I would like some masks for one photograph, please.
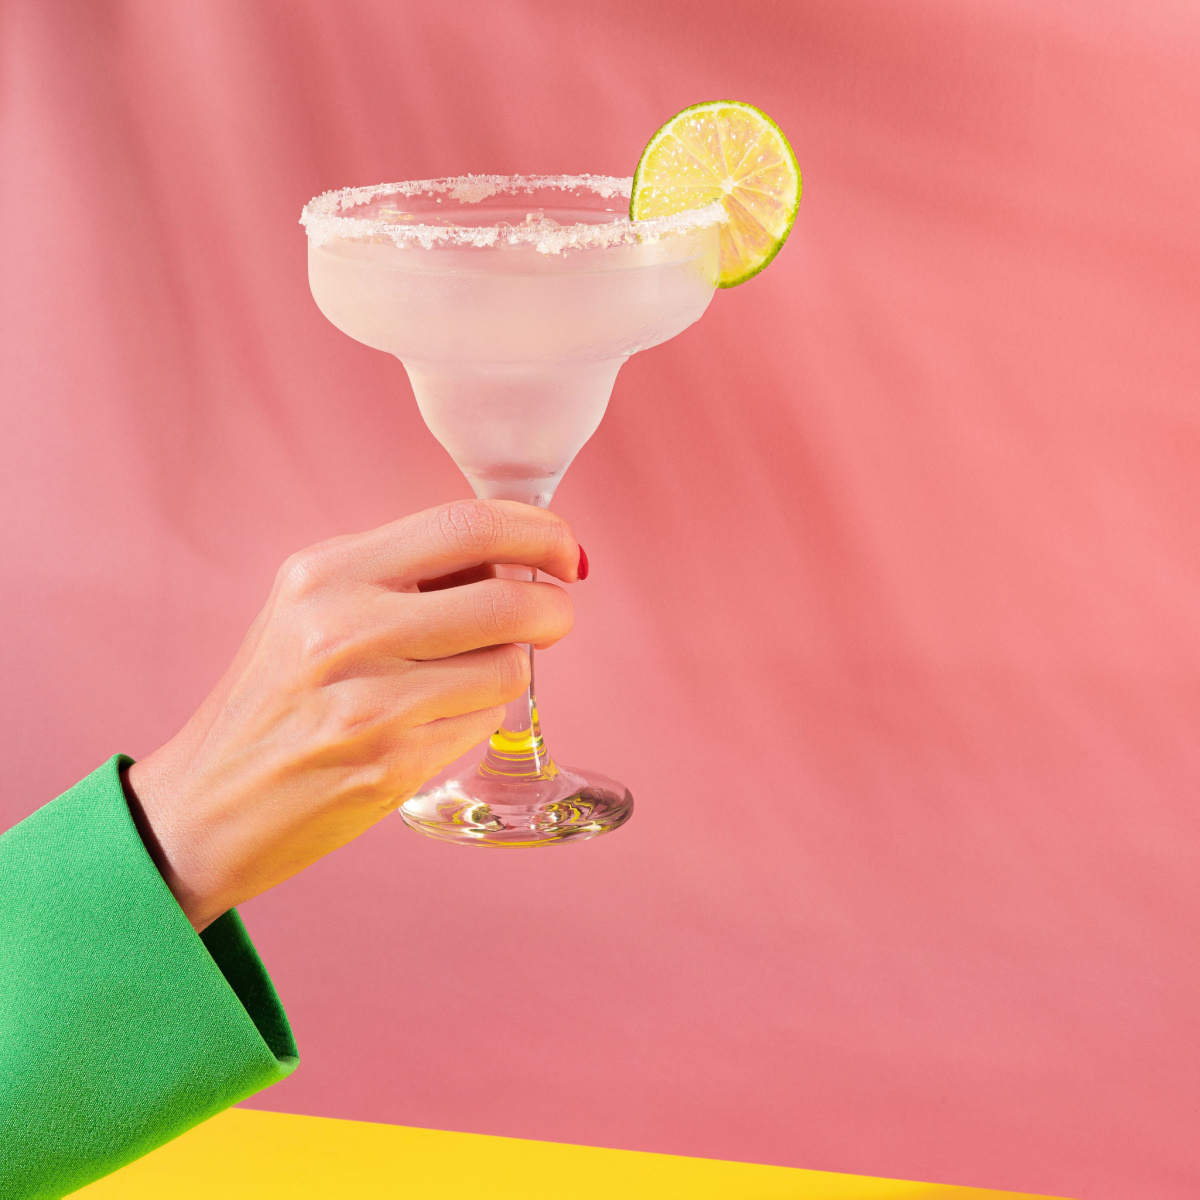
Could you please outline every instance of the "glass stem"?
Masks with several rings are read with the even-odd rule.
[[[559,772],[545,748],[540,726],[534,686],[534,650],[532,645],[524,645],[529,661],[529,685],[524,694],[507,704],[502,726],[491,736],[485,756],[478,766],[481,773],[510,780],[551,779]],[[496,565],[496,577],[527,581],[536,581],[537,570],[524,566]]]

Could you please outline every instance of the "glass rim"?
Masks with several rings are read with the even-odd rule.
[[[485,248],[528,245],[543,253],[651,242],[670,235],[722,224],[729,217],[720,202],[662,217],[638,220],[618,214],[610,221],[564,225],[542,222],[514,226],[502,221],[489,225],[425,224],[347,216],[346,212],[381,197],[447,196],[466,205],[498,195],[532,194],[535,190],[588,191],[604,199],[631,197],[633,178],[596,175],[469,175],[355,187],[327,191],[307,202],[299,219],[314,249],[333,239],[360,241],[386,239],[401,247],[416,245],[428,250],[437,245]]]

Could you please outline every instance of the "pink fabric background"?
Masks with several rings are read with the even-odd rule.
[[[119,749],[144,754],[177,729],[230,657],[283,556],[299,546],[464,494],[463,481],[421,424],[399,363],[348,340],[321,319],[307,292],[300,205],[326,187],[467,171],[630,171],[655,126],[686,103],[728,95],[763,105],[793,138],[807,181],[797,233],[767,275],[717,299],[701,325],[623,369],[607,421],[566,479],[558,504],[592,555],[573,637],[542,659],[545,727],[560,758],[609,770],[630,783],[641,806],[630,828],[590,847],[496,856],[421,841],[393,820],[245,911],[294,1020],[304,1065],[255,1104],[280,1110],[1125,1200],[1200,1195],[1197,852],[1200,769],[1200,221],[1200,8],[1181,1],[939,0],[760,3],[300,3],[8,0],[0,6],[0,287],[4,822],[16,821]]]

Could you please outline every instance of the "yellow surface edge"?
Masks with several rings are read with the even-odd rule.
[[[339,1197],[403,1198],[407,1200],[600,1200],[618,1196],[626,1200],[1001,1200],[1019,1194],[759,1165],[533,1141],[232,1108],[125,1168],[72,1194],[85,1200],[312,1200]]]

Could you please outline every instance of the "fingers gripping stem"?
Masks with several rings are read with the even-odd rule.
[[[524,694],[507,704],[503,724],[490,738],[487,751],[479,767],[481,773],[512,780],[551,779],[557,774],[557,768],[545,748],[539,722],[535,690],[533,645],[524,645],[530,661],[529,686]],[[526,566],[496,565],[496,577],[530,582],[536,581],[537,570]]]

